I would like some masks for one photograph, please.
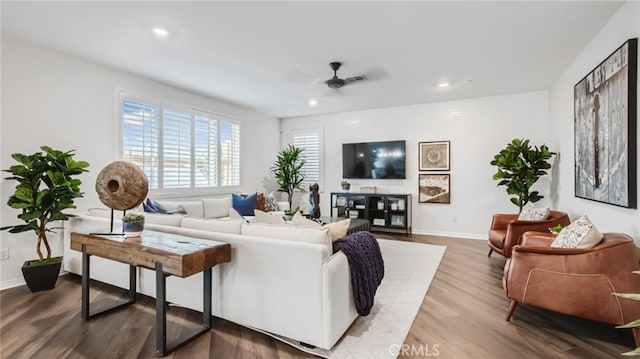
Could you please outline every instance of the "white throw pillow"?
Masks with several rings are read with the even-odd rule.
[[[602,240],[603,236],[589,219],[586,215],[585,215],[562,229],[552,243],[550,247],[589,249],[595,247]]]
[[[537,207],[530,202],[528,202],[523,208],[519,215],[518,220],[530,220],[534,221],[539,220],[544,220],[548,219],[550,211],[550,207]]]
[[[290,222],[291,224],[299,226],[304,226],[306,227],[319,229],[323,226],[321,224],[312,220],[306,218],[302,213],[298,212],[296,212],[296,213],[292,218]]]
[[[210,219],[206,219],[191,217],[184,217],[182,221],[182,228],[188,228],[202,230],[212,232],[226,233],[233,234],[240,234],[243,221],[237,220],[226,220]]]
[[[229,211],[232,206],[232,200],[231,196],[221,198],[208,198],[202,199],[204,214],[204,218],[220,218],[229,216]]]
[[[286,224],[285,220],[282,216],[274,215],[268,213],[257,209],[254,210],[255,218],[255,222],[259,223],[276,224]]]
[[[245,218],[241,215],[240,214],[236,209],[232,208],[230,208],[229,211],[229,217],[230,219],[234,219],[245,220]]]
[[[324,227],[328,228],[330,237],[332,242],[342,238],[346,236],[350,225],[351,219],[345,219],[340,221],[332,223],[326,224]]]

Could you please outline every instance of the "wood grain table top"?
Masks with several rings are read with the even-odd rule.
[[[124,238],[120,236],[96,235],[75,232],[71,232],[71,249],[81,252],[83,243],[89,255],[94,255],[127,264],[154,270],[156,262],[162,263],[164,273],[181,277],[186,277],[212,267],[218,264],[231,261],[231,244],[216,241],[196,238],[167,233],[145,230],[140,237]]]

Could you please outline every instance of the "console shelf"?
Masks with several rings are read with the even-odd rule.
[[[331,217],[356,218],[369,220],[372,231],[383,231],[394,232],[403,231],[407,234],[411,233],[411,194],[386,194],[364,193],[338,192],[331,192]]]

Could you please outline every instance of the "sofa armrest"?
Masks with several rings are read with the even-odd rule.
[[[327,343],[323,343],[324,347],[329,348],[336,342],[358,316],[355,306],[349,265],[346,256],[342,251],[338,251],[326,260],[323,266],[323,277],[322,282],[323,290],[322,307],[325,312],[323,327],[325,331],[323,337],[328,339]]]

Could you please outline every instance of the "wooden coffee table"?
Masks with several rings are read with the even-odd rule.
[[[82,252],[82,319],[86,320],[135,302],[136,298],[136,267],[142,267],[156,271],[156,354],[162,357],[187,343],[211,328],[212,288],[212,266],[231,261],[231,246],[227,243],[145,230],[141,237],[125,238],[118,236],[87,234],[71,232],[71,249]],[[203,328],[185,340],[167,349],[166,326],[166,277],[172,275],[184,278],[203,271]],[[129,297],[127,301],[95,313],[90,313],[89,307],[90,257],[93,255],[113,260],[130,265],[130,278]]]

